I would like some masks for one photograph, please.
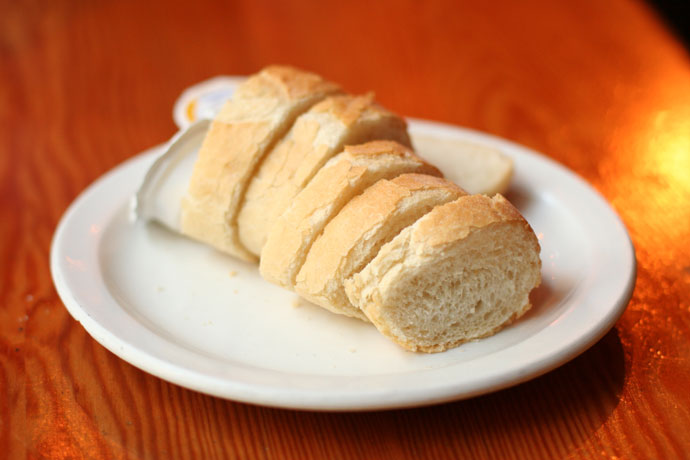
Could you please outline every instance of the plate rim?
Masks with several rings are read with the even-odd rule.
[[[267,406],[297,409],[339,411],[390,409],[426,405],[473,397],[516,385],[544,374],[573,359],[588,349],[610,330],[626,308],[635,287],[637,264],[633,244],[622,220],[600,193],[578,175],[549,157],[514,142],[483,132],[439,122],[408,118],[411,131],[424,130],[453,133],[461,139],[478,141],[497,146],[507,153],[524,154],[563,173],[598,200],[616,224],[616,230],[624,232],[625,238],[618,243],[628,259],[629,271],[624,287],[602,317],[580,337],[575,346],[560,349],[543,359],[530,361],[528,365],[498,374],[504,378],[488,375],[466,388],[451,382],[390,394],[384,389],[361,394],[316,391],[283,387],[276,385],[257,386],[207,375],[200,379],[198,373],[156,356],[131,344],[90,315],[87,306],[83,306],[66,279],[60,259],[61,242],[66,238],[67,227],[87,201],[110,180],[141,162],[152,161],[160,145],[130,158],[104,174],[83,190],[69,206],[61,218],[51,241],[50,260],[51,274],[58,293],[69,312],[95,340],[117,356],[144,371],[178,385],[218,397]]]

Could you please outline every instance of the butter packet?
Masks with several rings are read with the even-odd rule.
[[[174,121],[179,128],[183,130],[196,121],[203,119],[211,119],[215,116],[226,101],[231,98],[234,93],[235,89],[246,78],[235,76],[217,76],[194,85],[184,90],[175,103],[173,107],[173,117]]]

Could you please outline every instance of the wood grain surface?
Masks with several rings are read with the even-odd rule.
[[[24,1],[0,1],[0,459],[207,459],[224,458],[279,459],[604,458],[690,458],[690,104],[690,57],[645,4],[624,0],[563,2],[541,0],[480,2],[462,1],[375,1],[332,2]],[[615,207],[630,231],[638,257],[637,285],[628,308],[611,332],[584,354],[553,372],[514,388],[465,401],[418,409],[366,413],[314,413],[265,408],[218,399],[175,386],[134,368],[98,345],[68,313],[55,292],[47,266],[53,229],[69,204],[89,183],[124,160],[174,134],[171,105],[184,87],[218,74],[249,74],[270,63],[286,63],[316,71],[357,93],[374,89],[382,104],[404,115],[440,120],[490,132],[539,150],[582,175]]]

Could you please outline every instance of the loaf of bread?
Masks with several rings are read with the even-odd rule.
[[[338,86],[312,74],[287,67],[273,66],[248,79],[214,121],[201,148],[182,208],[182,232],[192,237],[245,260],[259,261],[261,276],[331,311],[373,323],[384,335],[411,351],[438,352],[494,333],[529,310],[529,293],[540,283],[539,243],[528,223],[503,196],[470,195],[413,152],[404,120],[376,104],[372,95],[354,96],[342,94]],[[491,175],[492,187],[502,187],[513,166],[492,152],[496,174]]]

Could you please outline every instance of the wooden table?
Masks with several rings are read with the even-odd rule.
[[[564,2],[544,0],[481,2],[437,1],[427,5],[407,0],[376,2],[133,2],[2,2],[0,15],[0,458],[308,458],[626,458],[687,458],[690,451],[690,106],[690,57],[650,9],[642,3],[624,0]],[[270,63],[288,63],[318,72],[357,93],[375,89],[380,102],[404,115],[444,121],[490,132],[539,150],[583,176],[613,205],[629,229],[638,257],[637,283],[631,303],[613,330],[587,352],[553,372],[517,387],[465,401],[425,408],[373,413],[311,413],[260,407],[218,399],[175,386],[136,369],[101,347],[70,317],[57,295],[47,267],[51,236],[66,206],[92,181],[122,161],[174,134],[170,106],[183,88],[217,74],[249,74]]]

